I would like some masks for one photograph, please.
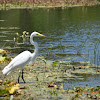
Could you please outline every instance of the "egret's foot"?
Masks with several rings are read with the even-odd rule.
[[[22,82],[27,83],[25,81]]]

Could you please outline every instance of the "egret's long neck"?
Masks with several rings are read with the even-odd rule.
[[[38,52],[38,46],[37,42],[34,42],[33,40],[33,36],[30,36],[30,41],[33,46],[34,44],[35,49],[33,53],[34,56],[37,56]]]

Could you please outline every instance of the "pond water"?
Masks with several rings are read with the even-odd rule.
[[[25,50],[29,50],[33,52],[33,48],[35,48],[30,44],[29,39],[30,38],[15,38],[17,37],[15,33],[17,33],[17,32],[21,35],[23,31],[27,31],[31,34],[33,31],[37,31],[47,36],[49,38],[35,38],[33,39],[39,43],[39,55],[41,55],[45,56],[49,60],[55,60],[74,61],[91,61],[91,63],[93,63],[97,65],[100,65],[100,16],[100,6],[96,6],[92,7],[82,7],[64,8],[66,9],[58,8],[52,8],[44,9],[46,8],[30,9],[16,9],[4,10],[0,10],[0,48],[2,48],[8,50],[8,51],[11,56],[15,56],[21,52]]]
[[[75,79],[68,80],[64,79],[66,80],[63,82],[64,89],[68,89],[66,88],[72,89],[76,86],[80,87],[79,86],[81,87],[82,86],[86,87],[85,86],[87,85],[91,87],[93,87],[100,86],[100,74],[78,74],[78,76],[79,76],[84,79],[79,79],[75,78]]]

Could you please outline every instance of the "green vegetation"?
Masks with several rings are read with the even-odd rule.
[[[27,7],[31,8],[36,7],[61,7],[74,6],[72,5],[76,6],[78,5],[79,6],[89,6],[96,5],[100,4],[100,2],[96,0],[19,0],[21,1],[17,0],[8,0],[10,1],[6,0],[0,0],[0,4],[2,4],[0,6],[6,8],[6,7],[10,8],[8,7],[13,8],[19,7],[17,8],[22,7]]]
[[[13,72],[10,75],[6,76],[4,84],[2,84],[2,79],[0,82],[0,99],[6,100],[10,98],[10,99],[12,98],[14,100],[19,100],[21,97],[21,100],[35,100],[39,99],[44,100],[53,99],[62,100],[60,99],[66,100],[66,98],[70,100],[74,100],[74,99],[78,100],[79,99],[83,100],[86,99],[86,100],[99,99],[100,97],[100,86],[95,87],[91,87],[87,84],[86,86],[74,86],[74,84],[70,87],[72,87],[72,89],[69,87],[64,88],[63,83],[66,79],[67,81],[74,80],[83,80],[87,78],[87,77],[91,77],[91,75],[100,74],[99,67],[100,69],[100,66],[98,66],[98,72],[95,65],[91,64],[89,63],[91,62],[75,62],[77,63],[70,61],[50,61],[46,60],[43,56],[38,56],[36,60],[35,61],[34,66],[25,66],[24,69],[24,75],[26,82],[25,84],[21,83],[20,84],[16,83],[18,75],[20,69],[17,69]],[[1,79],[3,78],[1,70],[3,69],[4,65],[2,65],[0,71]],[[80,77],[81,74],[83,74],[83,77]],[[90,75],[90,76],[87,75],[91,74]],[[84,76],[85,74],[86,76],[86,77]],[[78,74],[80,75],[77,75]]]

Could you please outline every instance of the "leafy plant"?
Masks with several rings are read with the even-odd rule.
[[[46,65],[47,64],[47,60],[46,59],[42,59],[42,60],[45,64]]]
[[[60,65],[60,61],[55,61],[51,64],[54,66],[58,65],[59,63]]]

